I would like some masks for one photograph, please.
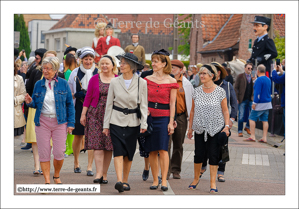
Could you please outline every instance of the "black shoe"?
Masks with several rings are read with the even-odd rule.
[[[76,167],[78,168],[74,168],[74,173],[81,173],[81,171],[80,167]]]
[[[102,180],[102,184],[108,184],[108,180]]]
[[[31,143],[27,143],[27,145],[26,146],[21,148],[23,150],[28,150],[32,148],[32,144]]]
[[[168,187],[166,186],[161,186],[161,190],[163,191],[167,191],[168,189]]]
[[[159,184],[163,183],[162,182],[162,180],[160,176],[158,176]]]
[[[149,170],[144,170],[142,176],[143,181],[146,181],[148,179],[149,175]]]
[[[123,187],[124,191],[130,191],[130,185],[128,183],[124,183],[122,184],[127,186]]]
[[[149,187],[151,188],[149,189],[154,190],[158,189],[159,185],[160,184],[156,185],[157,186],[153,185]]]
[[[93,176],[94,174],[91,170],[87,170],[87,176]]]
[[[87,149],[83,149],[79,151],[81,152],[79,153],[84,152],[85,154],[86,150]]]
[[[119,193],[121,192],[125,192],[124,191],[123,183],[121,182],[117,182],[115,185],[115,189],[119,191]]]
[[[103,175],[101,178],[95,179],[92,181],[95,183],[99,183],[100,185],[103,181]]]

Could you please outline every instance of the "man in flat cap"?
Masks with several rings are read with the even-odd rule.
[[[270,28],[271,19],[263,16],[255,16],[255,18],[253,22],[250,22],[254,24],[253,25],[254,32],[257,37],[257,38],[254,43],[252,51],[252,54],[248,61],[253,63],[254,65],[255,63],[255,59],[257,59],[257,65],[262,64],[266,66],[266,76],[269,77],[271,69],[271,60],[277,57],[277,51],[274,42],[271,38],[268,37],[268,32]]]
[[[183,152],[183,145],[187,128],[188,121],[187,119],[190,114],[192,103],[192,94],[194,90],[192,85],[188,79],[184,77],[182,72],[184,65],[181,61],[177,60],[171,60],[172,69],[172,73],[177,81],[178,85],[179,85],[179,89],[177,89],[176,114],[176,118],[177,126],[174,131],[174,132],[170,137],[168,151],[170,154],[171,142],[173,142],[172,156],[169,162],[169,169],[168,173],[167,178],[169,178],[170,174],[173,173],[173,179],[180,179],[181,166],[182,162]],[[169,157],[171,156],[169,153]]]

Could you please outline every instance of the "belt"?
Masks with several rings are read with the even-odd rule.
[[[169,104],[165,104],[150,102],[148,102],[148,107],[156,109],[163,109],[167,110],[171,108],[170,107]]]
[[[126,115],[134,113],[137,113],[137,109],[133,109],[123,108],[118,107],[113,105],[113,109],[114,109],[118,111],[122,112]]]
[[[185,112],[177,114],[177,117],[182,115],[186,113],[187,112]]]
[[[56,114],[42,114],[43,116],[51,118],[56,118]]]

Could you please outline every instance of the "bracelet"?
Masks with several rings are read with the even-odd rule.
[[[225,125],[225,126],[230,127],[229,125]]]
[[[230,121],[233,122],[234,122],[234,120],[230,118]]]

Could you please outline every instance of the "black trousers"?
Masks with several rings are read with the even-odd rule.
[[[218,165],[218,164],[220,160],[220,147],[218,141],[218,136],[220,132],[211,137],[208,133],[208,138],[206,142],[204,140],[204,133],[200,134],[196,134],[195,132],[195,148],[194,163],[203,163],[207,161],[206,159],[206,155],[209,160],[209,164],[212,165]]]

